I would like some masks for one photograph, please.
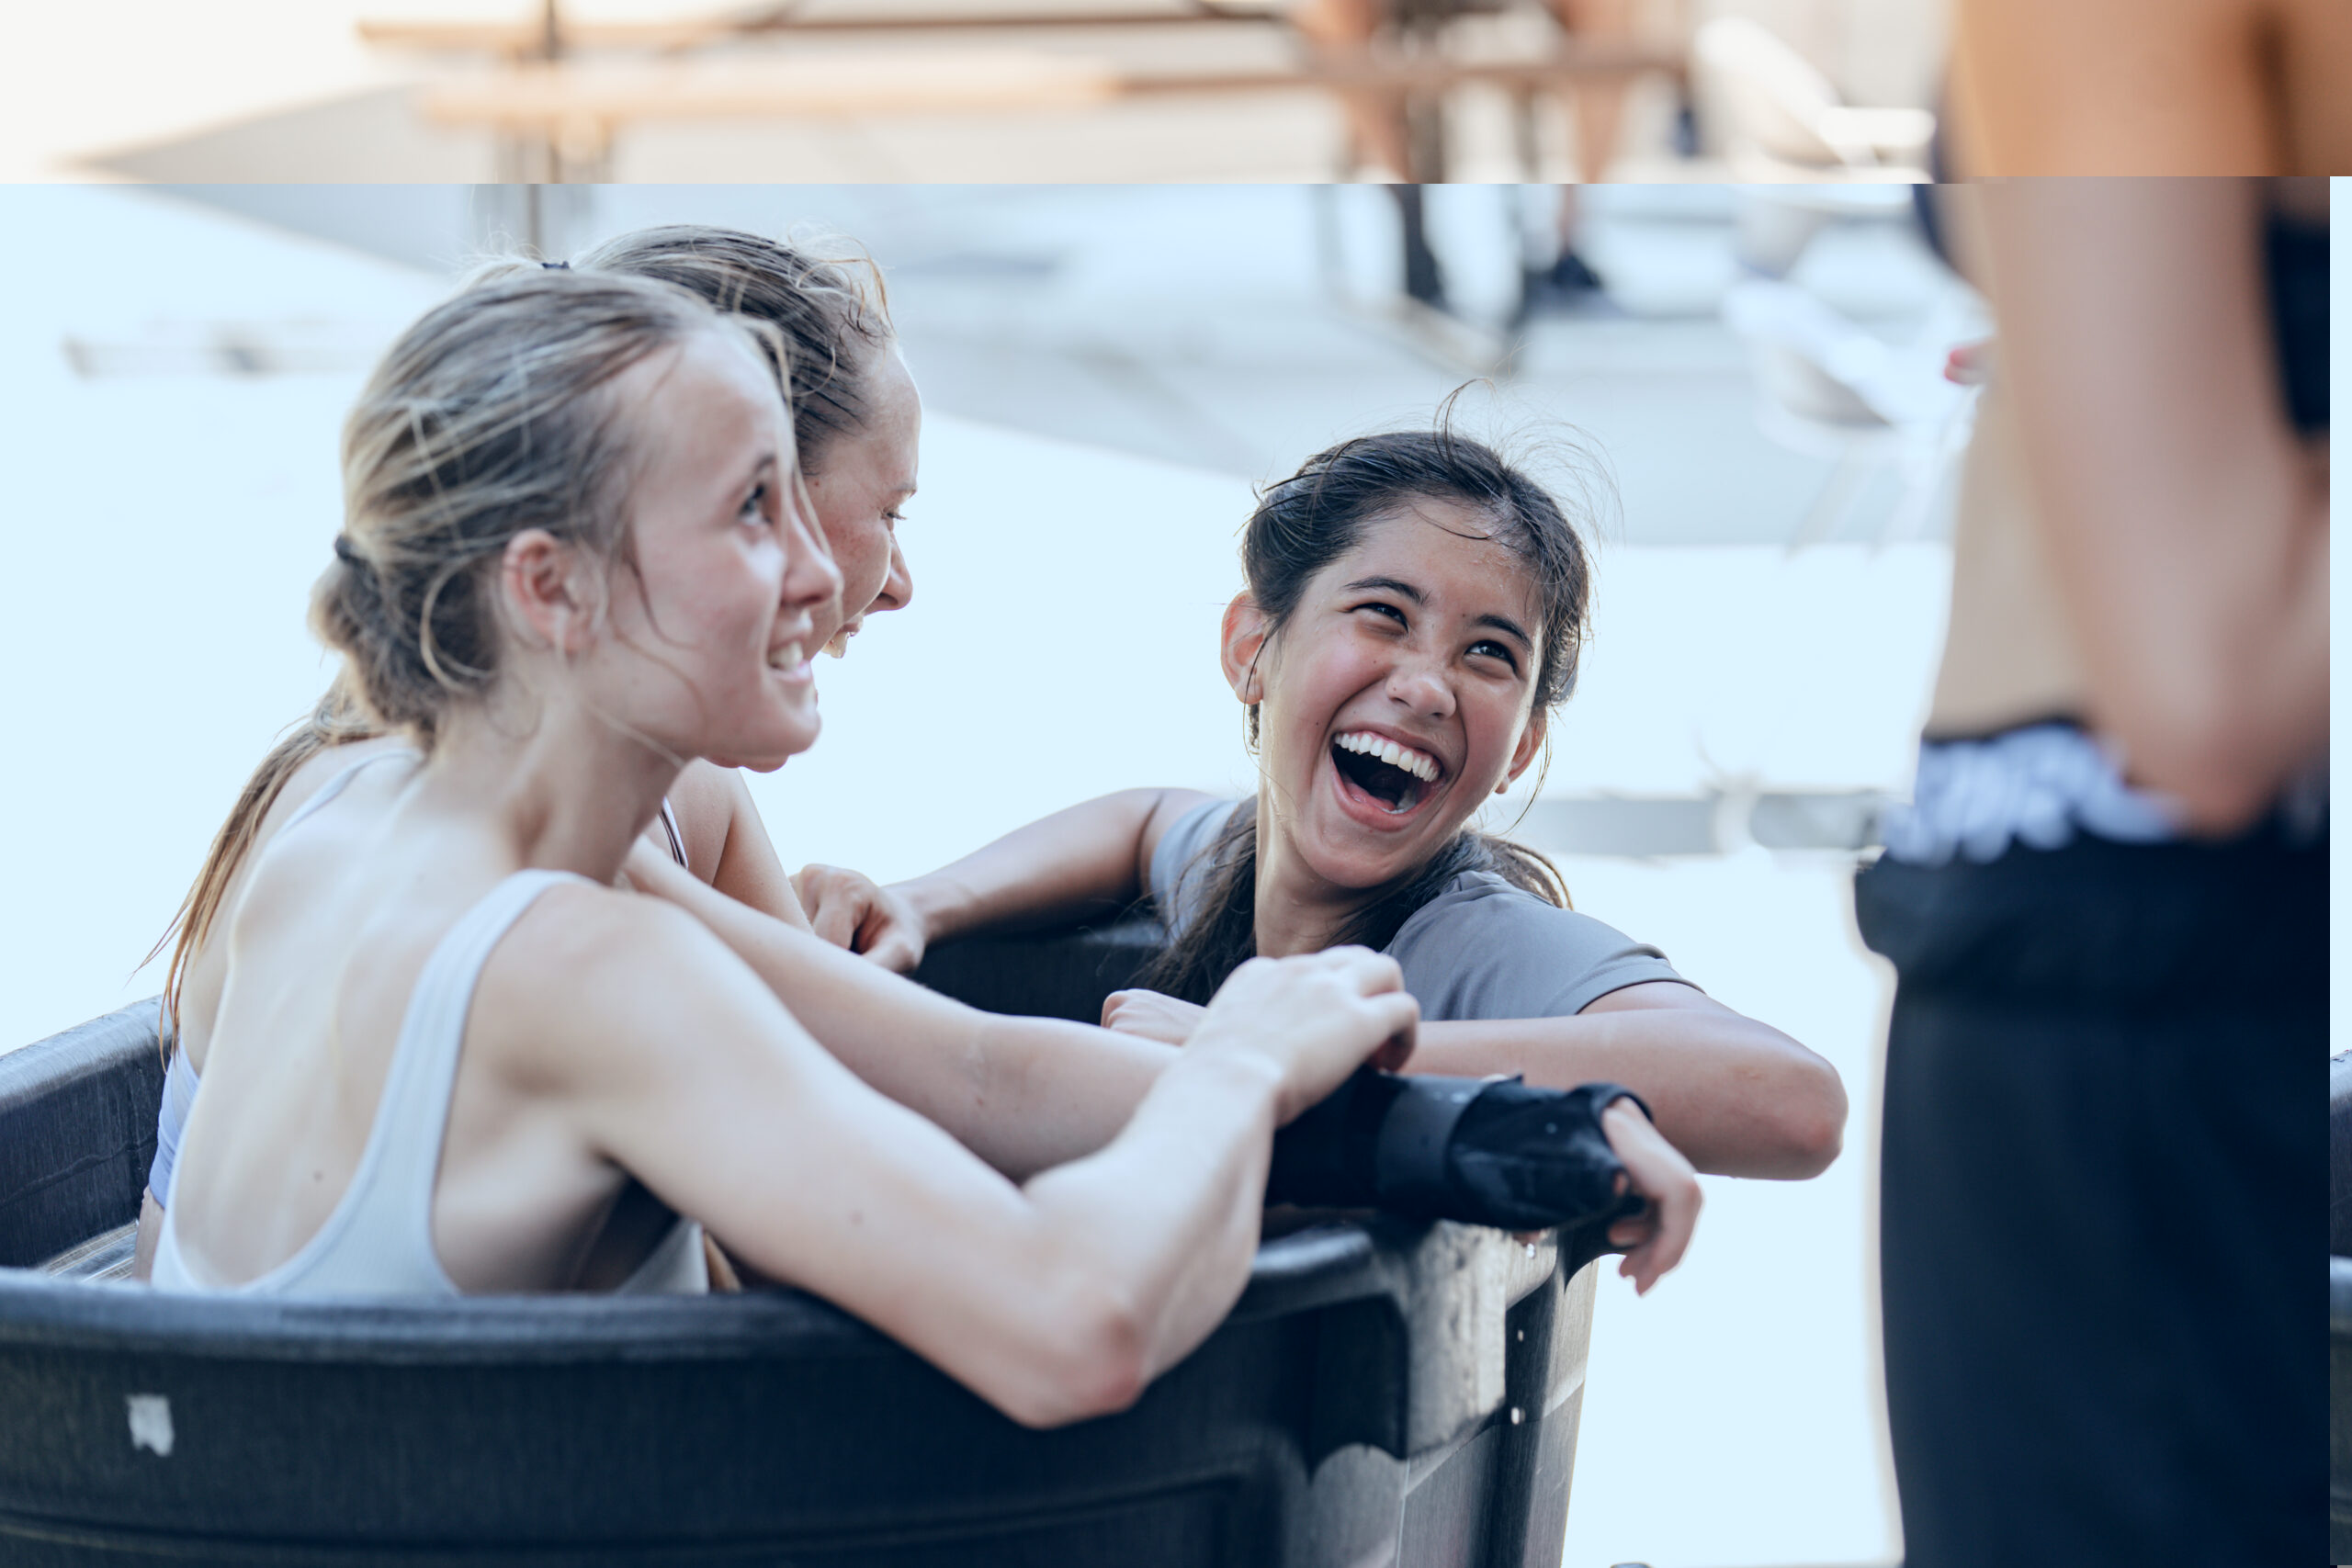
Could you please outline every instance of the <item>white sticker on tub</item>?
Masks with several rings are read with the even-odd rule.
[[[144,1448],[162,1457],[170,1456],[175,1439],[171,1410],[167,1396],[152,1393],[133,1393],[126,1396],[130,1437],[134,1450]]]

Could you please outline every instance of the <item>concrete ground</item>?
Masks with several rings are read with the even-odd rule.
[[[823,665],[824,742],[753,790],[787,863],[823,859],[901,876],[1070,799],[1139,782],[1247,788],[1238,716],[1209,662],[1250,487],[1333,434],[1426,413],[1463,374],[1321,271],[1306,192],[631,193],[597,210],[613,227],[692,212],[775,228],[796,212],[831,218],[890,262],[910,355],[931,399],[921,495],[905,530],[919,587],[912,610],[876,620],[845,661]],[[154,989],[139,967],[250,764],[326,679],[300,613],[338,517],[334,431],[375,347],[445,286],[435,273],[165,194],[66,187],[0,191],[7,230],[62,237],[0,259],[16,309],[0,321],[0,440],[14,482],[0,720],[25,760],[0,779],[0,811],[21,827],[0,955],[0,1043],[19,1044]],[[1601,531],[1595,644],[1546,785],[1555,795],[1899,787],[1939,634],[1945,552],[1933,539],[1875,546],[1888,489],[1861,494],[1827,545],[1791,554],[1783,544],[1830,467],[1758,434],[1746,356],[1707,311],[1729,273],[1730,196],[1635,195],[1596,228],[1596,248],[1632,298],[1622,310],[1539,322],[1504,400],[1519,419],[1575,422],[1614,468],[1623,515]],[[1886,1562],[1898,1540],[1883,1463],[1868,1242],[1884,971],[1855,945],[1843,891],[1852,857],[1746,849],[1726,855],[1567,858],[1578,906],[1654,942],[1714,996],[1789,1029],[1840,1068],[1854,1107],[1845,1156],[1811,1184],[1714,1180],[1691,1260],[1645,1302],[1611,1278],[1603,1288],[1566,1562],[1576,1568]],[[1821,293],[1897,339],[1922,317],[1937,283],[1896,225],[1835,230],[1804,265]],[[1441,236],[1467,288],[1508,231],[1492,193],[1463,193]],[[1380,197],[1343,192],[1341,266],[1377,270]]]

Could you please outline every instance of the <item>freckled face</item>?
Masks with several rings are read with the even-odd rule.
[[[1541,623],[1534,591],[1517,555],[1491,540],[1479,514],[1453,502],[1421,498],[1368,527],[1361,543],[1312,579],[1291,620],[1260,655],[1261,755],[1272,805],[1272,828],[1296,861],[1332,889],[1361,890],[1382,886],[1426,863],[1502,784],[1523,770],[1540,747],[1544,726],[1530,717]]]
[[[629,434],[639,463],[632,491],[635,554],[641,593],[616,593],[610,636],[597,651],[611,683],[613,710],[676,753],[768,770],[813,743],[820,725],[810,666],[816,620],[837,603],[841,576],[795,501],[793,434],[772,376],[748,345],[717,330],[698,333],[669,355],[631,369],[647,386],[616,382],[616,400],[631,411]]]
[[[914,383],[894,345],[880,348],[868,373],[866,416],[863,428],[826,443],[807,484],[816,514],[844,581],[838,612],[820,616],[815,643],[840,657],[868,615],[904,608],[912,596],[911,578],[896,531],[902,509],[916,491],[922,407]]]

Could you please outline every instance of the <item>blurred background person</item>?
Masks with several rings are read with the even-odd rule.
[[[2327,1151],[2311,1086],[2327,1013],[2327,296],[2324,184],[2314,180],[2003,181],[1946,198],[1963,266],[1990,287],[2000,333],[1961,491],[1950,632],[1911,806],[1887,823],[1887,854],[1856,881],[1861,932],[1899,971],[1885,1080],[1881,1239],[1888,1399],[1908,1565],[2324,1562],[2325,1410],[2312,1280]],[[2037,104],[2030,94],[1964,135],[1962,146],[2006,148]],[[2275,128],[2318,118],[2290,92],[2257,104]],[[1966,13],[1962,32],[2008,21],[2004,0]]]

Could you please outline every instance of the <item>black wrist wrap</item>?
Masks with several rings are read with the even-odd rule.
[[[1623,1168],[1600,1131],[1599,1114],[1619,1098],[1640,1100],[1618,1085],[1596,1082],[1566,1091],[1529,1088],[1517,1078],[1484,1080],[1381,1074],[1365,1068],[1275,1136],[1267,1201],[1332,1207],[1374,1207],[1400,1213],[1528,1231],[1589,1224],[1640,1213],[1645,1203],[1638,1194],[1615,1190]]]

